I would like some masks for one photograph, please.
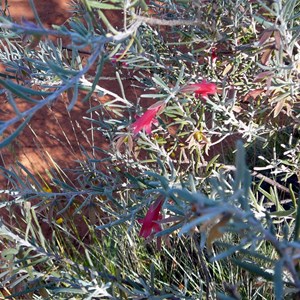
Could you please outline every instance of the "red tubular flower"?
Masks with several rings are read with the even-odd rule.
[[[162,230],[161,225],[157,222],[162,219],[162,216],[160,212],[164,201],[162,198],[159,198],[150,206],[146,215],[143,219],[138,220],[142,225],[139,235],[140,236],[146,239],[151,236],[151,235],[161,231]]]
[[[211,52],[211,57],[212,63],[215,63],[218,57],[217,54],[216,49],[217,51],[216,47],[212,47]]]
[[[197,83],[188,85],[182,88],[181,91],[183,93],[195,93],[195,95],[199,97],[200,96],[203,98],[207,98],[209,94],[210,95],[216,94],[217,90],[216,88],[216,84],[212,83],[209,83],[205,80],[204,79],[201,83]]]
[[[149,109],[140,117],[130,126],[134,129],[133,130],[134,135],[138,134],[138,133],[144,129],[146,129],[145,130],[147,134],[151,134],[151,132],[152,124],[156,124],[157,122],[156,118],[155,120],[156,115],[160,109],[161,107],[162,106],[158,106],[152,109]]]

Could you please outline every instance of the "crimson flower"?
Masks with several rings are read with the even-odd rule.
[[[143,219],[138,220],[142,225],[139,235],[140,236],[146,239],[151,236],[151,235],[161,231],[162,230],[161,226],[158,221],[162,219],[162,216],[160,212],[164,201],[162,198],[159,198],[150,206],[146,215]]]
[[[138,133],[144,129],[146,129],[145,130],[147,134],[151,134],[152,123],[153,124],[157,124],[157,120],[155,119],[156,115],[160,109],[161,107],[161,105],[154,108],[150,109],[149,109],[140,117],[130,126],[134,129],[133,130],[134,135],[138,134]]]
[[[207,98],[209,94],[210,95],[216,94],[217,91],[216,84],[207,82],[208,81],[204,80],[200,83],[197,83],[188,85],[182,88],[181,91],[183,93],[196,93],[194,94],[198,97]]]
[[[216,50],[217,50],[216,47],[212,47],[211,51],[211,55],[212,63],[216,63],[215,62],[217,59],[218,58]]]

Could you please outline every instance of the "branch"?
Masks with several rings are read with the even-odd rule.
[[[152,25],[171,26],[190,26],[202,24],[203,23],[199,20],[184,20],[186,19],[180,20],[169,20],[153,18],[146,17],[134,14],[133,13],[133,18],[140,22],[143,22]]]

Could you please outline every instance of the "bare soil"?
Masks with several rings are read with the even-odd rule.
[[[34,174],[39,176],[42,181],[49,182],[50,179],[45,171],[57,167],[56,171],[59,171],[58,166],[62,170],[73,169],[76,165],[75,161],[83,158],[82,152],[80,146],[90,149],[90,142],[93,138],[96,146],[106,149],[109,146],[103,136],[98,132],[91,132],[90,128],[91,123],[83,119],[91,105],[95,106],[98,103],[91,103],[91,101],[103,103],[109,99],[107,96],[94,98],[82,104],[80,98],[71,113],[66,109],[68,102],[66,95],[62,95],[49,107],[45,107],[36,114],[30,123],[14,142],[9,147],[0,150],[0,164],[7,168],[13,167],[17,161],[24,165],[28,170]],[[49,28],[54,24],[59,25],[64,24],[71,15],[71,8],[68,1],[64,0],[37,0],[35,3],[39,16],[44,25]],[[35,23],[34,15],[28,0],[8,0],[9,10],[5,12],[10,15],[15,22],[22,22],[22,18]],[[121,95],[120,87],[116,80],[115,73],[115,67],[112,65],[106,68],[101,79],[101,86],[117,94]],[[9,118],[13,113],[12,109],[4,97],[0,97],[0,109],[4,119]],[[123,82],[126,95],[129,99],[138,96],[138,91],[131,87],[131,81]],[[121,18],[113,12],[108,12],[110,20],[117,26],[120,22]],[[3,178],[0,182],[2,186],[6,184]],[[1,72],[5,71],[2,64]],[[92,76],[93,70],[90,71]]]

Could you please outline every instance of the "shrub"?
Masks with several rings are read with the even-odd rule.
[[[300,290],[299,267],[299,190],[297,185],[299,170],[298,148],[299,72],[299,3],[293,0],[275,1],[269,6],[262,1],[209,1],[109,2],[85,0],[72,2],[72,10],[76,12],[66,25],[45,29],[36,14],[36,24],[25,20],[19,25],[4,13],[1,19],[1,58],[7,69],[1,76],[2,93],[14,113],[9,119],[1,121],[2,147],[7,147],[22,131],[38,111],[49,105],[55,106],[60,96],[65,93],[69,102],[68,109],[72,110],[78,100],[87,101],[105,95],[110,97],[105,103],[92,104],[86,115],[93,128],[111,146],[105,151],[95,139],[90,149],[81,148],[86,158],[78,162],[69,182],[65,181],[53,169],[51,182],[42,182],[19,162],[14,169],[0,168],[9,183],[1,202],[4,218],[0,227],[2,255],[1,286],[3,297],[43,299],[77,298],[156,299],[250,299],[296,297]],[[121,94],[103,87],[103,73],[112,69],[120,88]],[[136,94],[128,94],[124,86],[126,78],[135,89]],[[122,22],[112,23],[112,10]]]

